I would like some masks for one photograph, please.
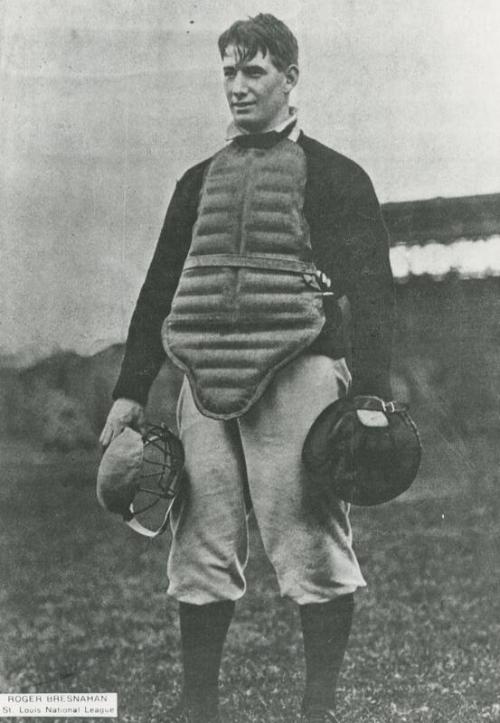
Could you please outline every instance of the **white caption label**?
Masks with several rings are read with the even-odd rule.
[[[48,717],[117,718],[117,693],[12,693],[10,694],[0,694],[0,718],[13,716],[20,717]]]

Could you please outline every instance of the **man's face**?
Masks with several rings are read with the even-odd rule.
[[[293,65],[284,73],[274,66],[268,53],[264,56],[260,50],[252,59],[241,60],[237,49],[232,45],[227,48],[223,59],[224,87],[227,100],[235,123],[241,128],[250,132],[263,132],[269,130],[288,117],[288,109],[289,93],[296,83],[299,71]]]

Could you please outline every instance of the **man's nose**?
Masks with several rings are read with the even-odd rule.
[[[232,93],[235,97],[240,98],[246,94],[248,90],[246,81],[245,77],[242,72],[237,72],[233,80],[232,89]]]

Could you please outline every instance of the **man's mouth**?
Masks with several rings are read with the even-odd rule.
[[[249,103],[233,103],[231,107],[237,110],[243,110],[248,109],[254,106],[256,104],[252,102],[247,102]]]

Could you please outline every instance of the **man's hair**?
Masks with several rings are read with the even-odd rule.
[[[234,45],[238,53],[240,61],[251,60],[260,50],[264,56],[269,52],[271,60],[275,67],[283,72],[291,65],[298,65],[298,44],[294,35],[284,23],[271,14],[260,13],[254,17],[250,17],[246,20],[238,20],[219,36],[218,45],[222,59],[229,45]]]

